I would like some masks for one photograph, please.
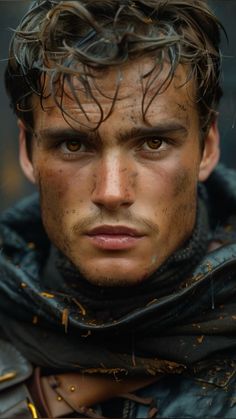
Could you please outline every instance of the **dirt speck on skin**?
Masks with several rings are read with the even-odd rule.
[[[187,107],[183,104],[177,103],[177,105],[181,111],[186,112],[187,112]]]
[[[151,259],[151,265],[154,265],[157,261],[157,255],[153,255]]]
[[[162,209],[162,213],[165,214],[168,212],[168,208],[166,207]]]

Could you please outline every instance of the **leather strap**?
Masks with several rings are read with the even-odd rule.
[[[85,414],[91,417],[97,417],[89,407],[115,397],[122,397],[124,394],[132,392],[149,385],[157,380],[160,377],[144,377],[136,379],[127,378],[121,381],[116,381],[113,376],[104,376],[72,373],[64,374],[41,377],[41,390],[43,394],[44,404],[46,403],[47,415],[51,417],[64,417],[74,412],[81,414]]]
[[[21,384],[8,389],[0,393],[0,419],[7,418],[28,419],[32,419],[32,413],[29,408],[29,403],[33,404],[29,393],[26,386],[23,384]]]

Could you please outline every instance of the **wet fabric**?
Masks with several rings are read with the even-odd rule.
[[[26,358],[37,365],[64,370],[121,374],[133,374],[179,373],[204,369],[214,360],[223,358],[225,351],[236,349],[236,305],[235,301],[236,287],[236,248],[235,221],[236,199],[236,174],[221,167],[209,179],[199,201],[197,222],[193,235],[190,240],[141,286],[109,291],[88,285],[50,244],[41,223],[38,197],[29,198],[2,216],[0,231],[2,242],[2,252],[0,258],[1,281],[0,286],[1,304],[0,321],[5,333]],[[220,240],[222,247],[208,254],[206,252],[208,242],[214,239]],[[72,287],[74,279],[81,287]],[[210,218],[210,229],[207,225]]]

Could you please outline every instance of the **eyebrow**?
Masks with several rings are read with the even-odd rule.
[[[179,122],[168,121],[166,122],[162,122],[157,125],[153,126],[147,126],[133,127],[130,129],[124,130],[119,131],[117,135],[118,141],[122,143],[126,142],[131,139],[138,138],[142,138],[146,136],[150,136],[155,135],[162,136],[170,134],[175,133],[181,134],[182,138],[186,137],[188,133],[187,127]],[[86,141],[96,142],[101,141],[101,139],[97,131],[87,131],[79,129],[67,128],[47,128],[39,131],[40,138],[47,141],[56,141],[70,139],[82,139]]]
[[[67,128],[46,128],[48,129],[43,129],[39,131],[39,135],[41,139],[50,141],[54,141],[64,139],[66,140],[67,138],[72,139],[77,139],[82,136],[83,138],[90,137],[90,136],[96,134],[93,132],[89,133],[85,131],[79,129]]]
[[[182,135],[183,137],[187,136],[188,132],[188,131],[187,127],[175,121],[168,121],[166,122],[162,122],[157,125],[152,126],[148,126],[134,127],[129,130],[127,130],[119,132],[118,137],[121,142],[124,142],[131,138],[136,138],[155,135],[162,136],[173,133],[178,133]]]

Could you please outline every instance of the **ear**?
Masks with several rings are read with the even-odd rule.
[[[218,162],[220,157],[219,138],[219,132],[217,123],[216,119],[212,124],[206,137],[204,143],[204,149],[199,169],[199,176],[198,178],[200,182],[202,182],[206,180],[214,169]]]
[[[32,161],[29,156],[28,149],[27,151],[26,136],[26,129],[24,124],[19,118],[18,122],[19,134],[19,159],[20,165],[23,171],[23,172],[30,182],[35,183],[36,183]]]

